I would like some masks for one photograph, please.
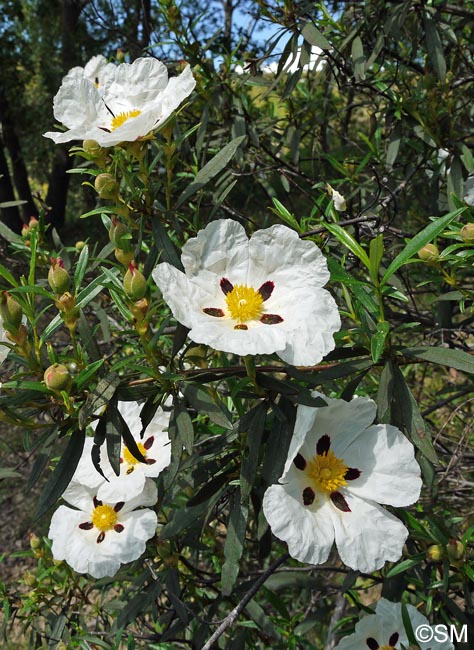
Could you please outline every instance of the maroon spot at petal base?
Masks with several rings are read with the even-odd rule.
[[[248,326],[245,324],[238,324],[234,326],[234,330],[248,330]]]
[[[280,316],[276,314],[265,314],[260,318],[260,322],[264,324],[272,325],[273,324],[278,324],[282,322],[283,322],[283,318]]]
[[[94,496],[93,499],[93,503],[95,508],[96,508],[101,505],[102,505],[102,501],[96,498],[98,497]]]
[[[302,470],[304,470],[306,466],[306,461],[304,457],[299,453],[298,453],[293,460],[293,462],[297,469]]]
[[[229,293],[234,289],[233,285],[228,279],[223,277],[220,282],[220,286],[223,293],[227,295]]]
[[[125,502],[117,502],[114,507],[114,511],[117,512],[118,512],[122,509],[125,504]]]
[[[79,524],[79,526],[78,527],[83,530],[91,530],[93,527],[93,523],[91,522],[86,522]]]
[[[153,444],[154,440],[154,436],[151,436],[145,441],[143,447],[144,445],[145,450],[149,450]]]
[[[274,287],[274,283],[272,281],[268,281],[261,285],[262,286],[258,289],[258,293],[262,296],[263,301],[266,301],[271,295],[273,291]]]
[[[156,463],[156,460],[151,458],[147,458],[146,460],[146,464],[151,465]]]
[[[377,641],[374,638],[370,637],[366,639],[366,643],[369,649],[372,650],[378,650],[380,646],[379,645]]]
[[[208,315],[215,317],[224,317],[224,315],[225,315],[223,310],[219,308],[203,308],[203,312],[207,314]]]
[[[343,495],[339,492],[335,491],[330,494],[330,498],[334,506],[343,512],[352,512],[346,500]]]
[[[317,455],[327,455],[328,450],[329,452],[331,442],[329,434],[325,434],[321,437],[320,437],[317,443],[316,447],[316,451]]]
[[[105,533],[106,532],[102,531],[97,538],[96,542],[99,544],[100,543],[105,539]]]
[[[389,639],[389,645],[391,646],[395,646],[399,639],[399,634],[400,633],[396,632],[392,634]]]
[[[344,478],[348,481],[358,479],[361,474],[360,470],[356,468],[348,468],[348,469],[345,474]]]
[[[114,526],[114,530],[118,533],[120,533],[124,530],[124,526],[121,524],[115,524]]]
[[[303,502],[305,506],[311,505],[314,501],[315,497],[315,494],[312,488],[308,487],[303,490],[302,498],[303,496]]]

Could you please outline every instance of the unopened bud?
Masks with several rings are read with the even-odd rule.
[[[448,543],[447,548],[447,554],[450,561],[452,562],[458,561],[464,558],[465,552],[465,548],[461,541],[451,538]]]
[[[65,268],[63,260],[60,258],[50,258],[51,266],[48,273],[48,283],[55,294],[63,294],[69,289],[70,281],[69,274]]]
[[[81,252],[86,245],[86,242],[85,242],[81,240],[75,243],[75,249],[79,252]]]
[[[36,578],[34,574],[30,571],[26,571],[23,575],[23,581],[25,585],[32,587],[36,582]]]
[[[37,550],[41,545],[41,541],[39,537],[33,532],[32,531],[29,535],[29,539],[30,547],[33,550]]]
[[[129,252],[130,248],[130,231],[128,227],[117,219],[116,217],[112,217],[112,222],[111,226],[109,230],[109,238],[112,243],[118,248],[124,251]]]
[[[56,305],[60,311],[66,312],[70,312],[75,306],[75,299],[73,295],[69,292],[64,292],[59,298],[56,302]]]
[[[117,48],[116,55],[116,59],[117,63],[123,63],[125,60],[125,55],[122,49],[121,48]]]
[[[427,560],[431,562],[442,562],[444,555],[444,549],[442,545],[437,544],[430,546],[427,550],[426,554],[427,556]]]
[[[114,252],[117,260],[118,261],[125,266],[128,266],[133,259],[134,255],[133,251],[129,251],[127,252],[119,248],[116,248]]]
[[[331,185],[327,184],[326,187],[328,194],[333,200],[335,210],[344,212],[347,208],[345,197],[332,187]]]
[[[30,230],[27,224],[23,224],[21,232],[21,236],[24,238],[29,235]]]
[[[427,262],[431,262],[436,261],[439,257],[439,250],[436,245],[428,243],[418,251],[418,255],[420,259]]]
[[[466,242],[470,243],[474,243],[474,223],[471,223],[464,225],[460,232],[462,239]]]
[[[72,380],[67,368],[62,364],[56,363],[49,367],[48,367],[44,373],[44,382],[48,389],[56,391],[68,390],[71,386]]]
[[[8,331],[16,332],[21,324],[23,313],[22,309],[18,302],[6,291],[3,291],[0,302],[0,315],[3,321],[4,328]]]
[[[135,301],[130,307],[131,310],[137,322],[142,322],[150,306],[150,302],[148,298],[145,297],[140,300]]]
[[[82,146],[85,152],[91,156],[95,158],[100,156],[105,153],[105,149],[99,145],[97,141],[93,140],[84,140]]]
[[[30,218],[28,226],[30,230],[32,230],[37,229],[39,225],[39,221],[34,216],[30,217]]]
[[[117,197],[119,189],[119,185],[112,174],[108,173],[101,173],[95,178],[95,182],[94,184],[95,188],[98,193],[100,198],[107,199],[113,199]]]
[[[124,276],[123,283],[124,289],[128,297],[134,300],[138,300],[143,299],[147,291],[147,282],[143,274],[138,269],[136,262],[131,262]]]

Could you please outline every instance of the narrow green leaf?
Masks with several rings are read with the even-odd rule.
[[[73,431],[65,449],[55,469],[49,478],[40,498],[33,518],[38,519],[54,504],[64,491],[69,483],[75,471],[83,450],[85,438],[85,432],[78,429]]]
[[[19,286],[17,281],[11,273],[1,264],[0,265],[0,276],[4,278],[11,286],[15,287]]]
[[[252,409],[242,417],[239,423],[239,432],[246,435],[246,448],[242,460],[241,467],[240,480],[241,498],[243,503],[247,502],[254,483],[258,464],[260,447],[263,434],[268,407],[268,403],[262,402]]]
[[[407,356],[420,358],[433,363],[453,368],[467,373],[474,374],[474,357],[470,354],[462,350],[437,347],[420,346],[416,347],[403,349],[401,353]]]
[[[86,272],[89,258],[89,249],[86,244],[81,251],[78,259],[74,276],[74,285],[76,293],[77,293]]]
[[[441,83],[445,83],[446,79],[446,61],[444,55],[443,47],[436,23],[428,9],[423,14],[423,20],[425,31],[426,44],[429,56],[429,60],[432,65],[436,75]]]
[[[155,216],[152,221],[152,231],[155,244],[158,250],[161,254],[160,261],[169,263],[181,271],[185,271],[179,255],[174,244],[171,240],[165,228],[157,216]]]
[[[390,410],[393,397],[393,383],[394,379],[392,362],[388,361],[384,367],[381,374],[377,396],[377,421],[381,423],[390,423]]]
[[[178,208],[188,199],[203,187],[217,174],[224,168],[233,157],[239,147],[243,142],[247,136],[243,135],[234,139],[230,142],[205,165],[196,175],[194,180],[184,191],[180,196],[177,203]]]
[[[389,278],[402,266],[408,262],[424,245],[430,242],[440,233],[445,229],[448,224],[463,213],[468,208],[464,207],[456,210],[434,220],[425,228],[416,235],[407,243],[405,247],[391,263],[385,273],[380,284],[386,283]]]
[[[146,610],[148,606],[152,604],[156,600],[163,590],[163,584],[161,580],[153,580],[150,584],[142,588],[139,593],[132,597],[120,611],[116,622],[118,630],[119,629],[123,628],[128,624],[135,621],[139,615]]]
[[[305,40],[312,45],[320,48],[323,50],[331,50],[332,48],[330,43],[324,35],[312,22],[308,22],[302,29],[302,34]]]
[[[194,441],[194,431],[192,421],[190,416],[182,402],[177,397],[174,402],[174,417],[176,425],[178,438],[189,454],[193,453],[192,452]]]
[[[351,52],[351,56],[353,64],[354,74],[356,81],[361,81],[365,79],[365,70],[366,58],[364,54],[362,41],[360,37],[356,36],[352,41]]]
[[[372,336],[370,342],[371,346],[371,350],[372,360],[377,363],[384,351],[385,345],[385,341],[390,328],[389,323],[385,321],[377,323],[377,330]]]
[[[239,564],[242,554],[244,545],[248,514],[248,505],[241,504],[241,497],[240,490],[236,490],[231,497],[230,506],[230,513],[228,522],[226,539],[224,549],[225,562],[222,568],[221,580],[223,596],[227,596],[231,594],[239,572]]]
[[[369,271],[371,267],[369,258],[358,242],[343,228],[337,224],[331,223],[327,223],[323,226],[355,255],[367,268]]]
[[[211,421],[220,426],[226,428],[231,428],[231,416],[229,412],[219,399],[217,393],[211,394],[208,389],[196,383],[187,383],[184,388],[183,393],[186,399],[193,408],[199,413],[207,415]]]
[[[79,426],[82,430],[86,426],[88,419],[97,412],[104,406],[108,405],[119,385],[120,381],[120,377],[114,373],[110,373],[105,377],[100,380],[94,390],[89,395],[84,405],[79,412]]]
[[[23,243],[22,237],[14,232],[9,228],[0,220],[0,236],[7,240],[10,243]]]

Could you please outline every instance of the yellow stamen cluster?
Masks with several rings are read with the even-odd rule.
[[[252,287],[245,285],[235,285],[231,291],[226,296],[226,303],[232,318],[239,323],[244,323],[247,321],[257,319],[261,316],[263,309],[263,298],[261,294]]]
[[[141,114],[141,110],[136,109],[124,112],[123,112],[113,117],[111,124],[111,131],[115,130],[128,120],[128,119],[137,117]]]
[[[123,456],[124,460],[129,466],[133,466],[138,463],[142,462],[134,457],[128,448],[129,447],[124,447],[123,452]],[[142,443],[137,443],[137,446],[141,454],[146,458],[146,449]]]
[[[96,507],[93,512],[91,517],[91,521],[95,528],[103,532],[113,529],[118,517],[117,513],[112,506],[104,504]]]
[[[307,475],[311,478],[318,490],[329,494],[337,490],[342,486],[348,485],[344,477],[348,468],[341,459],[336,456],[330,449],[326,454],[317,455],[308,463],[306,471]]]

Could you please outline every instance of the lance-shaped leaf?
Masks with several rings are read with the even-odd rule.
[[[79,425],[82,430],[85,427],[90,417],[98,412],[103,407],[109,404],[110,401],[114,395],[120,382],[120,377],[114,373],[110,373],[99,381],[96,387],[88,397],[84,405],[79,412]]]

